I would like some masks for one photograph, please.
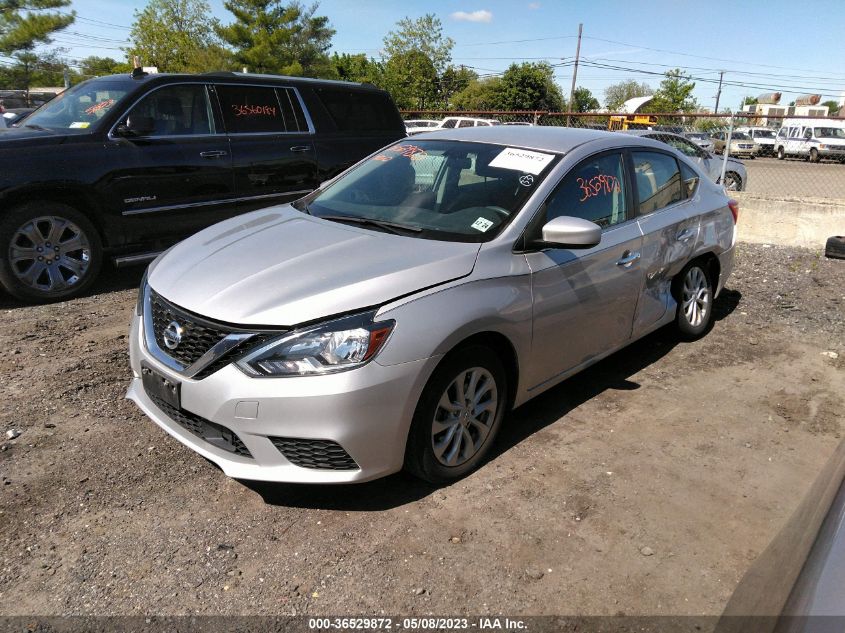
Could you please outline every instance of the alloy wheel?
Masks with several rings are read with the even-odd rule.
[[[497,386],[493,375],[482,367],[474,367],[462,371],[449,385],[438,402],[432,423],[431,438],[434,456],[441,464],[451,467],[460,466],[474,457],[479,451],[489,436],[497,415],[498,401]]]
[[[683,283],[682,294],[682,308],[687,322],[693,327],[698,327],[705,322],[709,315],[710,305],[710,286],[705,274],[700,267],[694,266],[688,271]]]
[[[76,285],[84,278],[91,264],[91,244],[89,238],[76,224],[60,216],[41,216],[29,220],[15,231],[9,245],[8,257],[13,274],[29,288],[44,292],[59,292]]]

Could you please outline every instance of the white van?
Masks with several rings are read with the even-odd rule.
[[[497,119],[490,119],[467,117],[448,117],[443,119],[439,127],[443,129],[458,128],[481,126],[497,126],[501,124]]]
[[[785,119],[775,139],[775,151],[779,159],[783,159],[788,156],[805,157],[812,162],[818,162],[823,158],[845,160],[845,120],[825,119]]]
[[[743,126],[737,128],[737,132],[743,132],[753,139],[759,147],[759,155],[775,155],[775,144],[776,130],[770,127],[756,126]]]

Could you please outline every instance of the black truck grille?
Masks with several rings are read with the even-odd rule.
[[[157,397],[148,393],[151,400],[164,414],[190,432],[213,445],[224,450],[246,457],[252,457],[251,453],[239,437],[229,429],[183,409],[178,409]]]
[[[337,470],[355,470],[360,468],[350,455],[337,443],[329,440],[306,439],[294,438],[270,437],[269,439],[288,461],[297,466],[314,469]]]
[[[150,294],[151,312],[153,324],[153,333],[157,344],[162,351],[185,367],[189,366],[233,331],[202,321],[185,311],[172,304],[151,290]],[[177,348],[172,350],[166,347],[163,336],[165,330],[170,323],[176,321],[183,331],[181,340]]]

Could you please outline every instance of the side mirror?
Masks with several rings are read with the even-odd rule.
[[[118,136],[125,137],[131,137],[150,136],[155,130],[155,123],[152,117],[143,116],[130,114],[125,123],[118,126],[115,131]]]
[[[598,245],[601,239],[601,227],[596,224],[585,219],[567,216],[559,216],[546,223],[542,229],[542,240],[545,245],[557,247],[582,249],[591,248]]]

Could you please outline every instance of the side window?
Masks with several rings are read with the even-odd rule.
[[[677,162],[674,158],[668,155],[656,152],[633,152],[634,170],[637,185],[640,215],[645,215],[680,201],[683,197],[681,182],[681,176]]]
[[[456,119],[445,119],[442,124],[441,128],[445,129],[449,129],[457,127],[456,126]]]
[[[681,162],[680,164],[683,187],[683,193],[686,198],[691,198],[695,194],[699,181],[699,176],[694,170],[687,165]]]
[[[287,131],[292,132],[308,132],[309,130],[306,118],[296,92],[291,88],[280,88],[276,90],[285,121]]]
[[[358,90],[352,90],[341,88],[318,88],[314,91],[325,107],[339,131],[345,132],[391,131],[403,129],[403,125],[398,113],[387,95],[381,92]]]
[[[153,123],[152,136],[197,135],[215,134],[214,119],[206,87],[198,84],[169,86],[154,91],[145,97],[132,109],[127,118],[134,116],[139,117],[149,117]]]
[[[458,124],[458,128],[473,127],[475,123],[471,120],[460,120]]]
[[[546,203],[546,222],[560,216],[579,217],[593,222],[604,228],[623,222],[627,219],[626,197],[622,154],[612,153],[588,159],[576,167],[566,175]]]
[[[804,139],[812,139],[813,137],[813,132],[812,128],[807,127],[809,128],[806,128],[803,135]]]
[[[218,85],[217,90],[227,131],[232,134],[245,133],[279,133],[286,132],[285,118],[275,90],[271,87],[263,87],[232,85]]]
[[[684,139],[670,135],[663,135],[659,140],[663,141],[687,156],[694,158],[699,158],[702,154],[701,150],[694,144]]]
[[[794,128],[790,128],[789,134],[789,138],[799,138],[800,136],[800,128],[796,127],[792,127]]]

